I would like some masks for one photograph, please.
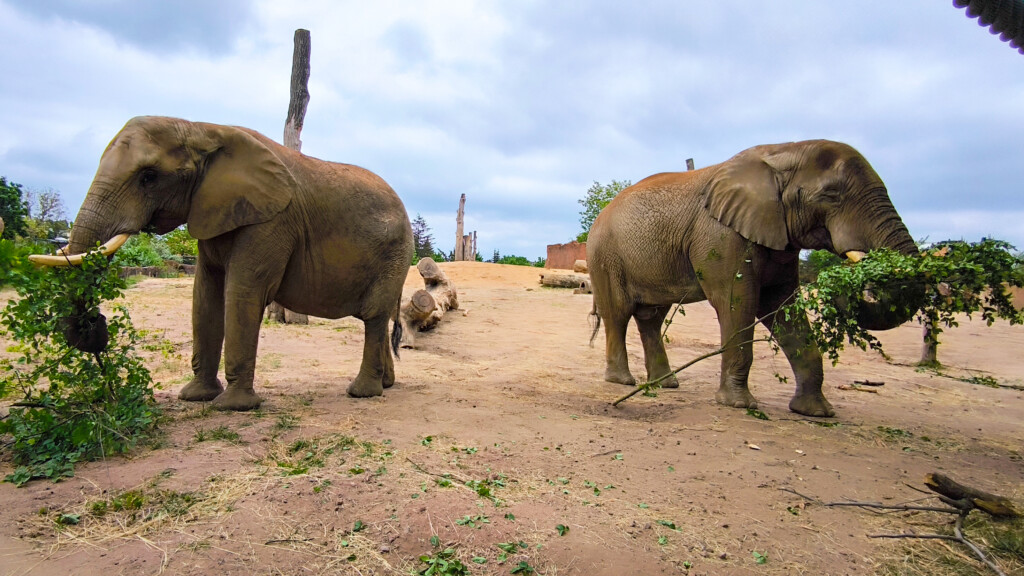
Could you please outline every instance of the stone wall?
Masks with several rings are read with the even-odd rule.
[[[586,243],[581,243],[574,241],[564,244],[555,244],[547,246],[547,256],[545,268],[573,270],[573,263],[577,260],[586,260]]]

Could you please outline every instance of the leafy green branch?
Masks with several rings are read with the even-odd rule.
[[[136,353],[139,338],[124,307],[115,305],[109,319],[99,312],[101,303],[121,297],[126,285],[115,266],[97,252],[87,255],[81,267],[39,270],[30,265],[24,252],[15,249],[5,241],[0,241],[0,281],[13,285],[18,294],[0,313],[0,331],[14,342],[7,349],[16,355],[0,360],[0,399],[13,399],[7,415],[0,422],[0,448],[10,452],[17,467],[5,480],[20,485],[35,477],[57,478],[73,475],[74,463],[129,450],[154,427],[158,413],[153,399],[151,376]],[[92,331],[91,340],[102,345],[84,352],[72,346],[68,338],[79,339],[82,326]]]

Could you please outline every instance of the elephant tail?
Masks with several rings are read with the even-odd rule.
[[[601,318],[597,311],[596,300],[592,309],[588,316],[588,320],[592,327],[592,332],[590,337],[589,344],[592,347],[595,338],[601,325]]]
[[[403,333],[403,329],[401,323],[399,322],[401,303],[400,299],[395,315],[392,319],[393,321],[391,335],[391,346],[395,357],[400,359],[400,345]]]

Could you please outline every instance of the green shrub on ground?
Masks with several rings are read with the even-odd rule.
[[[154,402],[152,378],[135,351],[139,338],[124,307],[117,305],[105,324],[108,343],[102,352],[86,353],[70,346],[64,332],[73,319],[95,325],[100,303],[120,297],[126,282],[119,277],[117,266],[98,253],[87,255],[81,267],[36,269],[7,241],[0,241],[0,279],[13,285],[19,294],[0,314],[0,327],[5,337],[15,342],[7,349],[17,356],[0,360],[0,399],[14,399],[8,414],[0,420],[0,450],[9,451],[17,468],[3,480],[21,485],[33,478],[57,479],[72,475],[76,462],[127,452],[154,429],[158,412]]]

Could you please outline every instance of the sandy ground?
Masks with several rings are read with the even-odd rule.
[[[603,381],[603,345],[588,346],[590,297],[538,286],[538,269],[480,263],[443,264],[459,290],[462,310],[449,313],[436,331],[419,335],[416,350],[403,350],[395,384],[381,399],[353,400],[343,393],[359,364],[363,329],[358,321],[312,319],[310,326],[263,325],[255,386],[267,400],[258,412],[225,414],[175,400],[189,376],[191,279],[144,279],[126,297],[137,328],[147,331],[147,363],[162,386],[157,397],[167,416],[161,438],[128,456],[80,465],[73,480],[0,486],[0,575],[51,574],[406,574],[425,568],[419,557],[451,546],[473,574],[508,574],[524,564],[542,574],[869,574],[901,555],[906,542],[869,539],[867,534],[913,530],[928,532],[945,519],[927,515],[877,515],[860,509],[811,506],[785,488],[828,501],[847,499],[896,503],[916,499],[926,473],[939,470],[962,482],[1015,498],[1024,499],[1021,420],[1024,392],[994,389],[915,369],[921,346],[920,327],[912,323],[880,335],[891,358],[849,349],[838,366],[826,368],[826,392],[838,414],[825,425],[787,411],[792,385],[778,382],[774,373],[791,376],[787,362],[763,344],[756,348],[751,387],[769,421],[714,403],[719,360],[702,361],[683,373],[680,388],[610,406],[627,388]],[[968,321],[943,336],[939,356],[951,376],[985,375],[1007,384],[1024,384],[1024,327]],[[718,346],[715,312],[703,303],[690,305],[670,329],[669,357],[676,366]],[[95,502],[112,503],[127,490],[137,490],[143,502],[137,510],[96,514]],[[628,342],[634,375],[644,376],[639,338],[634,329]],[[837,388],[864,379],[886,383],[875,393]],[[59,529],[53,521],[61,514],[80,514],[80,524]],[[423,285],[412,268],[406,293]],[[11,463],[2,461],[0,474],[10,473]]]

